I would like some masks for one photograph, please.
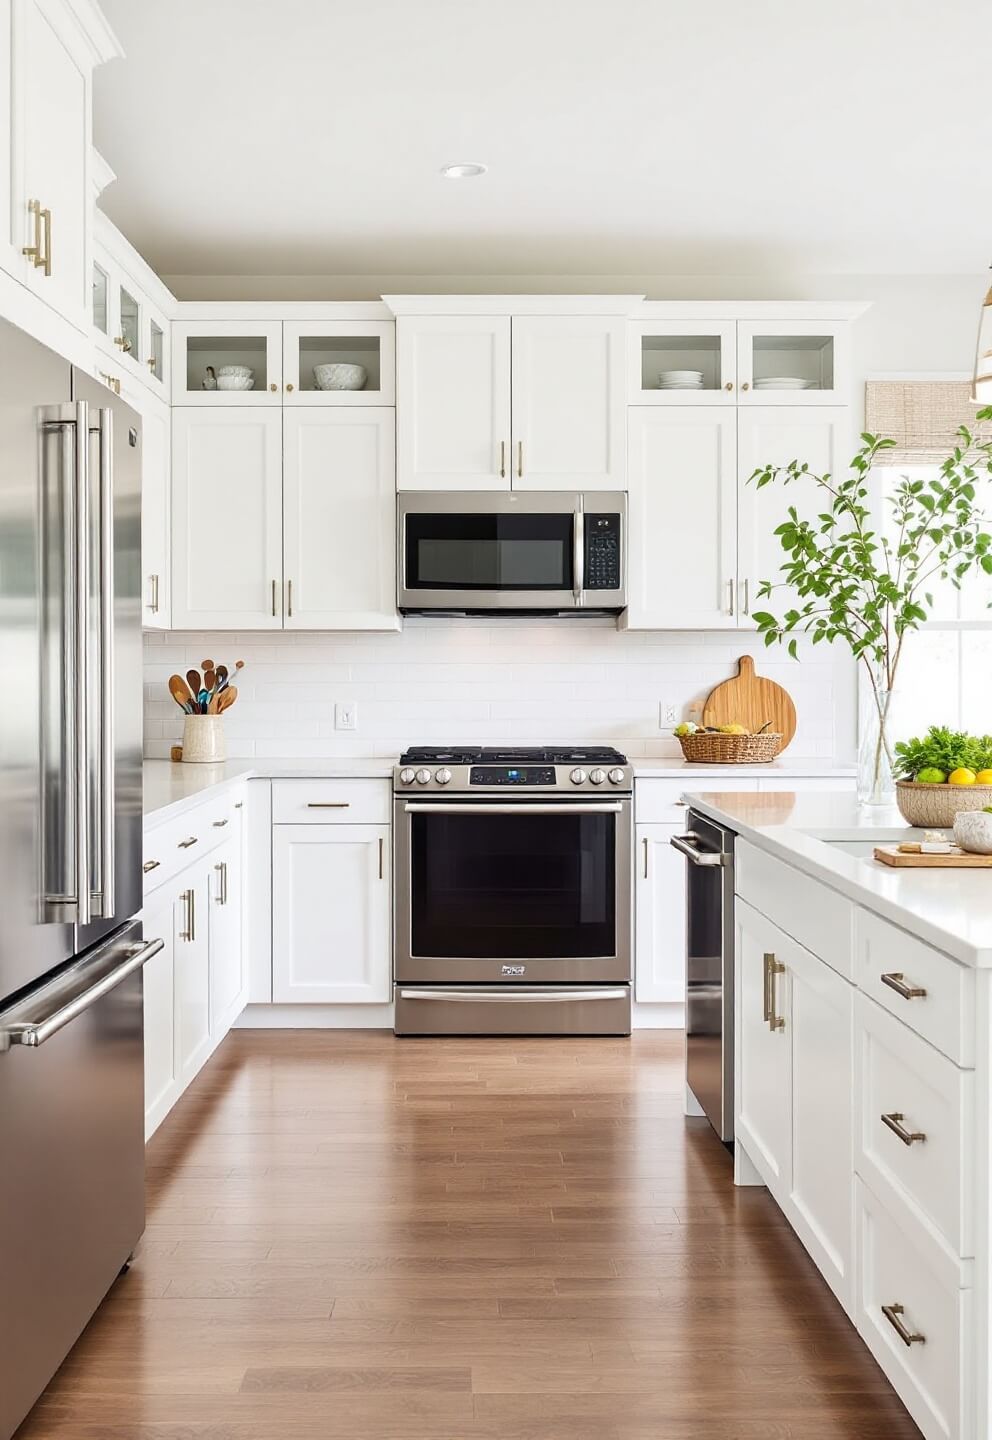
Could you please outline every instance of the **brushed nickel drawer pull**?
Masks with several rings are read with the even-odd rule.
[[[217,899],[218,904],[226,906],[228,902],[228,869],[227,862],[220,862],[214,866],[215,871],[219,874],[221,882]]]
[[[643,842],[643,875],[646,880],[648,877],[648,868],[649,842],[647,837],[644,837]]]
[[[522,478],[524,473],[523,450],[523,442],[521,439],[518,443],[518,457],[517,474],[518,478]]]
[[[892,989],[904,999],[922,998],[927,995],[926,989],[906,982],[903,972],[882,973],[880,977],[882,983]]]
[[[143,873],[149,873],[160,866],[161,862],[157,860],[148,860],[143,863]]]
[[[382,881],[384,870],[384,840],[380,837],[378,841],[378,878]]]
[[[895,1330],[899,1337],[907,1347],[917,1343],[925,1343],[925,1336],[920,1333],[911,1331],[901,1317],[906,1313],[902,1304],[894,1303],[881,1306],[882,1313]]]
[[[763,956],[763,1022],[768,1023],[771,1016],[770,987],[770,963],[774,957],[770,952],[765,952]]]
[[[307,802],[307,808],[350,808],[350,802]]]
[[[905,1116],[900,1112],[882,1113],[880,1117],[883,1124],[893,1132],[902,1143],[908,1147],[917,1141],[924,1142],[927,1138],[925,1132],[916,1132],[908,1130],[904,1124]]]
[[[239,809],[243,808],[243,802],[235,802],[234,808]]]
[[[500,478],[506,478],[506,441],[504,440],[500,442]]]
[[[777,1015],[775,1009],[775,976],[784,973],[786,967],[783,963],[778,961],[772,952],[765,956],[767,966],[768,978],[768,1014],[767,1018],[770,1031],[775,1032],[785,1030],[785,1021],[784,1017]]]
[[[274,578],[271,582],[271,611],[272,617],[276,617],[277,613],[276,604],[276,589],[277,583]]]
[[[229,818],[225,818],[212,822],[214,828],[221,828],[225,826],[229,823]]]
[[[192,943],[195,939],[195,902],[193,889],[188,889],[182,892],[181,898],[185,907],[185,916],[186,928],[180,932],[180,939]]]
[[[192,836],[181,842],[178,842],[177,848],[181,848],[186,849],[198,843],[198,837]]]

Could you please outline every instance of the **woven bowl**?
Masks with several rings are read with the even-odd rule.
[[[948,828],[952,826],[956,815],[964,811],[980,811],[992,803],[992,786],[979,785],[961,786],[946,784],[930,784],[901,780],[896,783],[896,803],[904,819],[912,826],[926,828]]]
[[[765,733],[757,735],[736,735],[698,731],[694,734],[677,737],[686,760],[694,763],[743,764],[768,762],[775,758],[782,740],[781,734]]]

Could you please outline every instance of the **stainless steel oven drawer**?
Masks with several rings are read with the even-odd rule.
[[[401,1035],[627,1035],[631,1028],[630,986],[419,986],[402,984],[395,987],[395,1033]]]

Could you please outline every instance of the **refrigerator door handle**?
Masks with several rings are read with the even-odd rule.
[[[115,763],[114,587],[113,494],[113,414],[110,408],[100,408],[95,432],[99,446],[99,584],[100,696],[98,708],[100,735],[100,794],[99,801],[100,835],[99,869],[100,881],[100,915],[107,920],[115,914],[115,820],[116,816]]]
[[[158,938],[126,946],[126,959],[84,991],[67,996],[56,988],[51,1009],[45,1016],[30,1022],[11,1024],[0,1031],[0,1050],[12,1045],[37,1048],[86,1011],[164,948],[164,940]]]
[[[74,407],[73,519],[75,562],[75,592],[73,600],[73,637],[68,652],[69,703],[74,703],[74,740],[72,760],[72,788],[75,812],[74,854],[76,921],[81,927],[89,924],[92,917],[90,878],[89,803],[88,669],[87,662],[89,580],[88,547],[89,543],[88,510],[89,407],[86,401],[79,400]]]

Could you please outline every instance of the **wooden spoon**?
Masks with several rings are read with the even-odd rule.
[[[187,707],[193,700],[193,696],[186,681],[177,674],[170,677],[168,684],[169,691],[176,703],[189,714]]]
[[[202,687],[201,677],[199,671],[191,669],[186,672],[186,680],[190,687],[193,697],[197,696]]]
[[[204,688],[211,696],[215,689],[217,682],[217,673],[211,668],[204,671],[203,680]]]
[[[223,686],[224,682],[227,680],[229,672],[226,666],[222,664],[216,667],[216,673],[218,685],[218,688]]]
[[[210,659],[204,659],[202,662],[202,668],[204,672],[215,669],[214,662]]]
[[[237,688],[233,686],[228,686],[216,697],[217,709],[218,714],[222,713],[233,705],[237,697],[238,693]]]

